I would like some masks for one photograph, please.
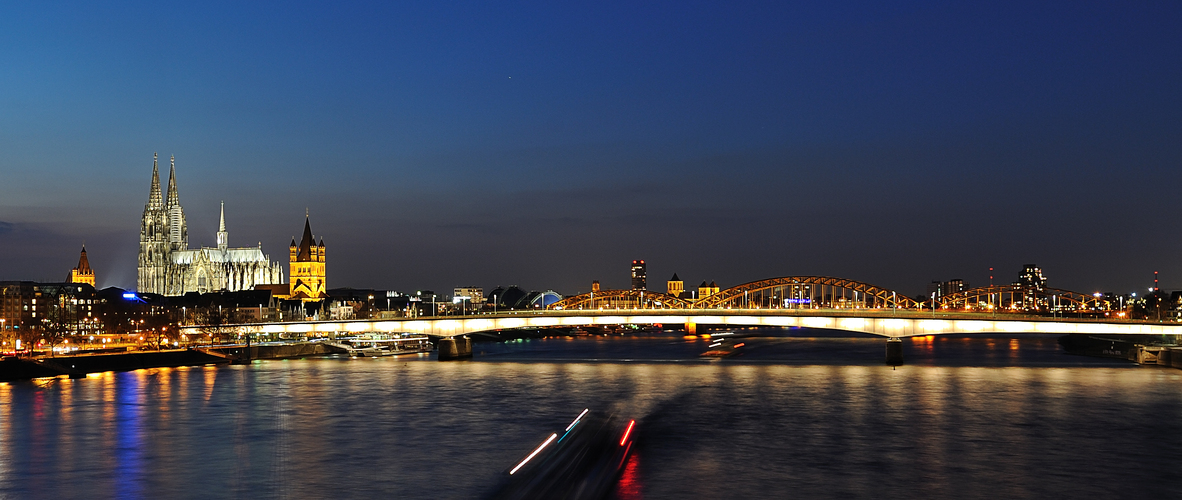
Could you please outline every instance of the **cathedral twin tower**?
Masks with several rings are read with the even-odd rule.
[[[281,263],[270,260],[259,247],[229,248],[223,205],[215,247],[188,248],[188,234],[184,211],[179,202],[176,183],[175,158],[171,158],[167,195],[162,197],[159,179],[157,158],[154,154],[150,194],[141,222],[137,288],[139,292],[175,296],[191,292],[237,291],[250,290],[261,284],[283,298],[318,300],[326,298],[323,238],[316,246],[306,219],[303,238],[298,248],[293,239],[290,255],[291,286],[282,288],[274,286],[284,284]]]

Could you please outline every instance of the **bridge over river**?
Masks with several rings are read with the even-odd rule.
[[[242,333],[311,337],[376,333],[413,333],[441,337],[478,334],[512,329],[625,325],[686,325],[689,330],[698,327],[801,327],[847,331],[876,335],[888,338],[951,334],[1002,333],[1121,335],[1182,335],[1182,325],[1125,320],[1120,321],[1002,314],[939,312],[935,313],[912,310],[862,309],[642,309],[580,310],[567,309],[456,316],[336,321],[305,321],[234,325],[233,329]],[[201,327],[185,327],[182,332],[191,335],[201,335]]]

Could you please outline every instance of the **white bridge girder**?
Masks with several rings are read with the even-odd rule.
[[[666,312],[648,310],[587,312],[571,310],[526,314],[506,314],[465,317],[270,323],[238,325],[241,333],[290,334],[305,334],[309,336],[326,336],[330,334],[390,333],[413,333],[444,337],[507,329],[642,324],[687,324],[731,326],[803,327],[849,331],[888,337],[905,337],[950,334],[993,333],[1097,334],[1112,335],[1145,335],[1182,334],[1182,325],[1123,322],[1074,321],[1056,318],[1013,318],[972,319],[904,317],[886,317],[880,314],[862,316],[845,313],[839,315],[793,314],[780,310],[709,310],[699,314],[686,314],[684,310]],[[200,327],[185,327],[182,332],[191,335],[200,334]]]

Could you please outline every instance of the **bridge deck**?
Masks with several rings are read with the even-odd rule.
[[[1149,322],[1020,316],[965,313],[937,313],[883,309],[843,310],[801,309],[739,309],[663,310],[643,309],[639,310],[575,310],[512,312],[484,315],[394,319],[333,321],[312,321],[238,325],[242,332],[271,334],[296,333],[312,335],[406,332],[446,337],[495,330],[544,327],[643,324],[687,324],[733,326],[803,327],[842,330],[891,337],[976,333],[1021,333],[1131,335],[1182,335],[1182,325]],[[200,327],[185,327],[186,334],[200,334]]]

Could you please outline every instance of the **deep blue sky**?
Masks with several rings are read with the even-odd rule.
[[[608,287],[626,287],[631,258],[649,261],[650,289],[660,289],[674,271],[691,284],[715,279],[723,286],[779,275],[824,274],[858,279],[916,294],[932,279],[961,278],[984,285],[993,266],[1000,282],[1012,281],[1024,263],[1041,264],[1054,287],[1125,292],[1145,289],[1158,269],[1167,288],[1182,288],[1182,219],[1176,199],[1182,180],[1182,2],[1158,2],[686,2],[373,2],[10,3],[0,7],[0,279],[62,280],[85,241],[100,285],[134,287],[140,213],[147,199],[152,152],[176,156],[181,200],[187,212],[191,246],[215,244],[218,202],[225,200],[231,245],[261,245],[286,263],[287,244],[310,209],[313,231],[326,239],[330,287],[433,288],[510,285],[575,293],[597,278]]]

